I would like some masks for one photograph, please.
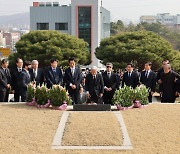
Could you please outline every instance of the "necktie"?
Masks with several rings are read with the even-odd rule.
[[[145,76],[147,79],[148,77],[148,71],[146,71]]]
[[[34,70],[34,76],[36,79],[37,75],[37,70]]]
[[[74,76],[74,69],[71,69],[72,76]]]
[[[6,76],[7,74],[7,69],[4,69],[4,72]]]
[[[111,74],[109,72],[108,75],[109,79],[111,76]]]
[[[128,72],[128,77],[131,77],[131,72]]]
[[[28,72],[27,70],[28,78],[30,78],[29,70]]]
[[[93,75],[93,82],[95,86],[96,84],[96,77],[97,76]]]
[[[54,67],[53,72],[53,74],[56,79],[56,69]]]

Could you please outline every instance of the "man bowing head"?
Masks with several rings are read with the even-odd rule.
[[[97,68],[98,67],[94,66],[91,68],[91,72],[87,75],[86,79],[85,88],[87,92],[88,94],[89,92],[89,97],[91,102],[98,103],[103,103],[101,102],[100,101],[103,95],[104,91],[104,85],[103,78],[101,74],[97,72]]]

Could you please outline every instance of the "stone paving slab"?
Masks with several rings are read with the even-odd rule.
[[[123,145],[121,146],[62,146],[61,144],[63,137],[63,135],[65,127],[69,114],[69,111],[64,111],[64,112],[61,118],[59,125],[57,129],[57,131],[54,137],[54,138],[51,149],[62,149],[71,150],[76,149],[83,150],[115,150],[128,150],[133,149],[133,147],[130,140],[127,129],[126,128],[123,118],[121,114],[121,112],[117,111],[118,112],[113,112],[117,118],[118,121],[121,127],[120,126],[122,132],[123,138]],[[70,111],[70,112],[74,112],[75,111]]]

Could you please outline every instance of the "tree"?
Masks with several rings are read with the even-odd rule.
[[[111,35],[119,34],[120,33],[125,30],[125,28],[124,23],[120,20],[116,21],[118,22],[111,22],[111,28],[110,26]]]
[[[166,59],[173,60],[173,55],[174,53],[172,47],[169,42],[160,36],[152,32],[142,31],[138,31],[136,32],[127,32],[113,36],[109,38],[107,38],[102,41],[101,42],[99,47],[97,48],[95,53],[97,58],[100,59],[103,64],[107,62],[111,62],[114,64],[115,68],[125,68],[126,64],[130,62],[134,63],[136,67],[140,69],[141,71],[144,67],[144,63],[150,60],[153,64],[153,69],[157,70],[161,65],[162,60]]]
[[[161,36],[170,42],[175,50],[180,50],[180,31],[178,29],[168,28],[167,26],[163,25],[160,23],[150,23],[152,24],[145,22],[141,22],[143,23],[138,24],[136,27],[137,30],[141,30],[143,29],[147,31],[151,31],[156,33],[157,34]]]
[[[178,51],[172,51],[174,52],[173,55],[173,60],[171,62],[172,65],[174,70],[178,72],[179,74],[180,72],[180,52]]]
[[[16,43],[17,53],[12,54],[9,58],[10,62],[10,66],[14,66],[16,58],[21,58],[24,60],[30,60],[37,59],[42,67],[49,66],[49,61],[51,58],[55,58],[59,60],[59,64],[62,66],[68,65],[68,61],[69,57],[75,57],[77,62],[80,64],[86,64],[90,62],[90,53],[88,50],[88,43],[84,42],[83,40],[67,34],[63,34],[57,31],[31,31],[31,32],[27,34],[22,36],[21,40]]]

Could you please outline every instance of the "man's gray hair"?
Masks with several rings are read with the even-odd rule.
[[[91,70],[94,69],[92,70],[97,70],[97,66],[93,66],[92,65]]]
[[[32,60],[31,64],[38,63],[39,64],[38,60]]]
[[[113,64],[109,62],[105,64],[107,65],[105,66],[112,66],[113,68]]]

